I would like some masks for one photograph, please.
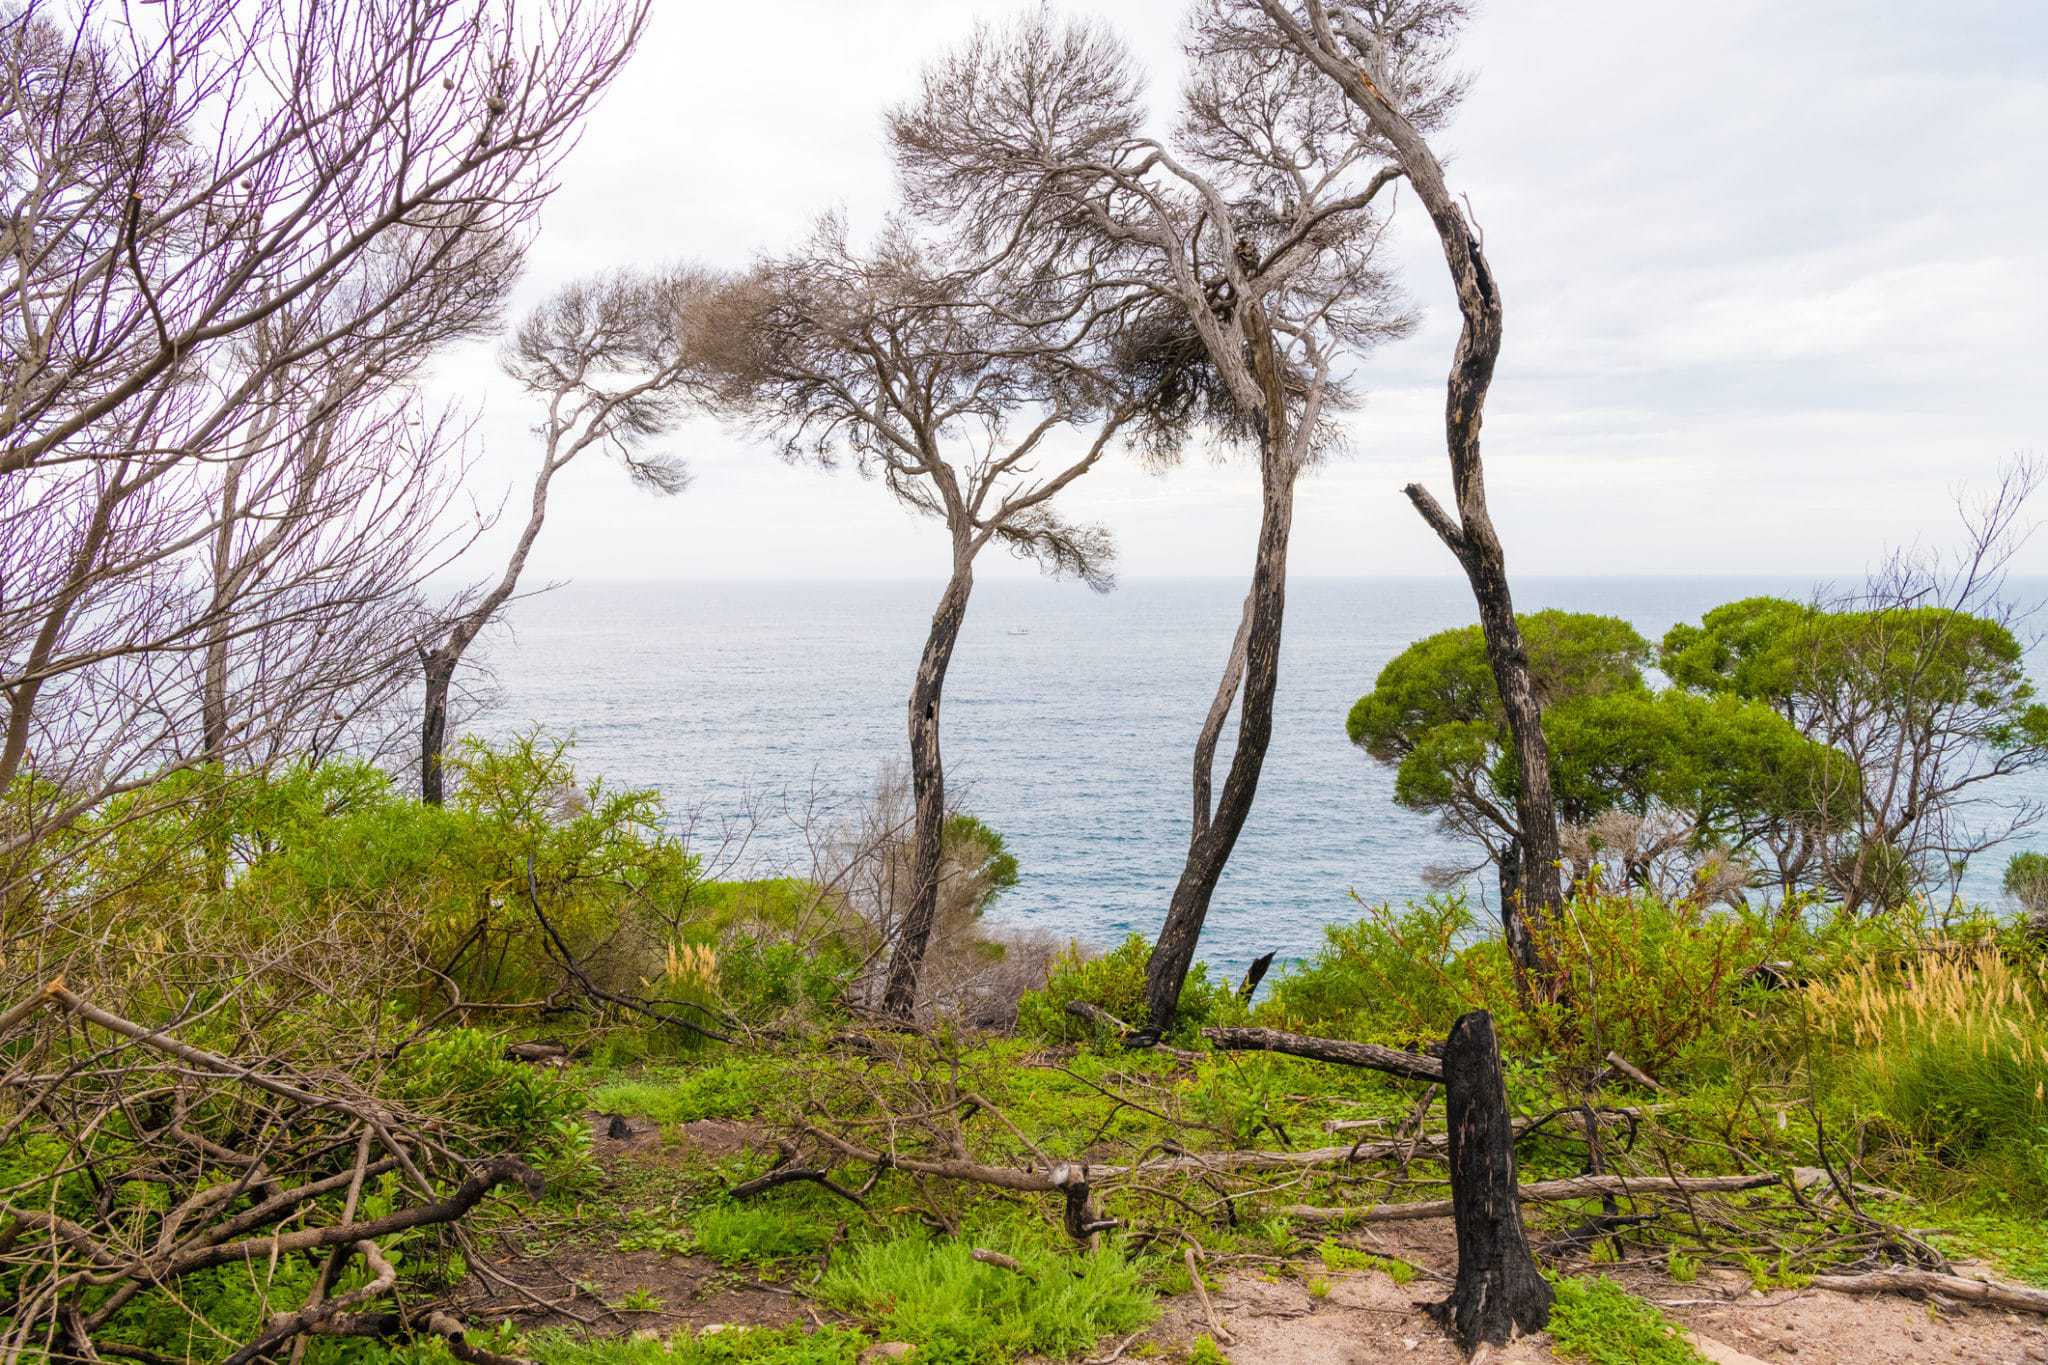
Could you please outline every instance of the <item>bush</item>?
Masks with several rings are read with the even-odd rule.
[[[1283,972],[1259,1012],[1261,1021],[1292,1030],[1348,1039],[1401,1041],[1442,1037],[1461,1013],[1490,1004],[1498,1007],[1511,992],[1505,959],[1494,943],[1470,943],[1473,918],[1463,896],[1433,897],[1400,913],[1387,906],[1367,907],[1364,917],[1353,923],[1326,926],[1324,947],[1312,958]]]
[[[1018,1031],[1050,1041],[1086,1041],[1095,1035],[1091,1026],[1066,1012],[1067,1003],[1078,1001],[1094,1005],[1135,1028],[1146,1024],[1145,976],[1152,948],[1144,938],[1132,933],[1113,951],[1096,957],[1076,943],[1057,955],[1043,990],[1027,992],[1019,1001]],[[1199,1035],[1200,1029],[1220,1023],[1240,1011],[1234,995],[1226,985],[1210,981],[1206,964],[1197,962],[1184,983],[1172,1036],[1185,1041]]]

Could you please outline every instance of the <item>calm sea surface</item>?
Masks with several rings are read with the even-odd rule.
[[[700,849],[716,847],[721,823],[739,820],[752,830],[733,875],[809,869],[801,806],[846,807],[906,755],[904,700],[938,590],[935,584],[863,583],[575,584],[522,602],[487,653],[499,696],[479,727],[499,734],[534,725],[575,738],[578,771],[614,784],[657,787]],[[951,794],[1004,834],[1021,863],[1022,881],[992,915],[1101,945],[1156,929],[1180,867],[1188,828],[1191,748],[1241,611],[1241,581],[1129,581],[1107,597],[1055,582],[994,581],[978,584],[947,684],[944,743]],[[1314,950],[1325,924],[1357,917],[1354,895],[1376,902],[1422,895],[1424,868],[1470,861],[1464,849],[1391,801],[1392,775],[1346,741],[1344,715],[1389,659],[1420,636],[1477,619],[1462,580],[1297,580],[1291,584],[1275,729],[1255,807],[1210,912],[1202,955],[1231,973],[1269,949],[1288,959]],[[1625,616],[1649,638],[1720,603],[1764,591],[1803,597],[1813,585],[1793,580],[1676,578],[1527,579],[1516,582],[1518,609],[1567,608]],[[1995,900],[2002,853],[1971,869],[1968,891]]]

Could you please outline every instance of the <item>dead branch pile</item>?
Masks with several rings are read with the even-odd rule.
[[[398,1302],[393,1247],[404,1240],[409,1272],[436,1247],[464,1243],[456,1223],[504,1185],[538,1196],[542,1178],[518,1159],[466,1152],[454,1131],[375,1094],[340,1060],[316,1071],[275,1058],[234,1058],[181,1040],[170,1027],[150,1027],[94,1005],[57,979],[0,1015],[0,1150],[16,1155],[0,1197],[0,1302],[0,1361],[142,1359],[215,1355],[235,1365],[283,1350],[308,1334],[444,1338],[458,1357],[490,1364],[499,1358],[466,1342],[461,1323],[430,1297]],[[224,1269],[245,1277],[257,1304],[253,1324],[242,1337],[201,1309]],[[179,1030],[203,1025],[208,1011],[188,1009]]]

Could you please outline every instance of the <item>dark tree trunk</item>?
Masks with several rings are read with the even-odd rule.
[[[1452,1027],[1442,1061],[1448,1121],[1448,1153],[1458,1264],[1452,1296],[1434,1310],[1469,1355],[1482,1344],[1503,1345],[1516,1335],[1540,1331],[1547,1323],[1554,1294],[1538,1270],[1529,1249],[1520,1216],[1513,1132],[1492,1016],[1483,1010],[1463,1015]]]
[[[1416,126],[1392,103],[1356,55],[1378,51],[1378,44],[1355,15],[1327,10],[1314,33],[1301,27],[1278,0],[1260,0],[1261,7],[1292,43],[1357,105],[1389,145],[1435,227],[1460,307],[1462,326],[1447,384],[1445,428],[1457,517],[1450,516],[1420,484],[1408,485],[1406,495],[1463,566],[1477,605],[1488,657],[1518,757],[1520,776],[1516,802],[1522,860],[1520,898],[1502,907],[1505,934],[1525,990],[1536,965],[1534,945],[1521,918],[1525,905],[1553,910],[1563,902],[1558,833],[1547,744],[1540,725],[1540,705],[1513,609],[1502,547],[1487,505],[1480,442],[1484,406],[1502,341],[1502,308],[1498,290],[1478,237],[1445,182],[1442,166]],[[1341,31],[1357,52],[1344,52],[1336,35]]]
[[[459,652],[445,648],[424,656],[425,693],[421,735],[421,799],[426,805],[439,806],[445,802],[445,752],[449,697],[454,673],[459,659]]]
[[[940,711],[944,680],[963,620],[972,586],[972,568],[963,561],[950,579],[935,613],[910,697],[908,715],[915,822],[911,904],[902,921],[890,963],[882,1004],[885,1015],[909,1021],[915,1006],[919,973],[937,915],[946,808],[940,738]]]
[[[1235,651],[1219,697],[1225,703],[1241,665],[1242,697],[1232,761],[1211,817],[1201,807],[1219,723],[1206,728],[1195,762],[1196,820],[1188,854],[1148,965],[1146,997],[1150,1029],[1162,1034],[1171,1027],[1186,974],[1192,962],[1213,893],[1251,809],[1271,732],[1285,601],[1287,558],[1298,466],[1279,442],[1269,436],[1262,454],[1263,503],[1258,547],[1242,636],[1242,660]]]

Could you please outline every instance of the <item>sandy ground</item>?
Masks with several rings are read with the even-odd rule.
[[[1667,1313],[1691,1331],[1701,1352],[1719,1365],[1877,1365],[1881,1362],[1934,1362],[1940,1365],[2032,1365],[2048,1361],[2048,1323],[1989,1310],[1932,1305],[1895,1297],[1855,1297],[1816,1290],[1762,1296],[1730,1286],[1736,1297],[1723,1298],[1703,1283],[1685,1285],[1633,1277],[1630,1289],[1666,1306]],[[1211,1296],[1231,1341],[1226,1349],[1236,1365],[1371,1365],[1376,1362],[1457,1365],[1461,1354],[1421,1309],[1445,1290],[1422,1278],[1402,1287],[1380,1272],[1330,1275],[1328,1297],[1315,1298],[1299,1278],[1232,1275]],[[1199,1301],[1190,1296],[1169,1302],[1165,1318],[1148,1336],[1170,1355],[1182,1351],[1209,1326]],[[1531,1365],[1558,1360],[1541,1334],[1485,1354],[1486,1365]]]

